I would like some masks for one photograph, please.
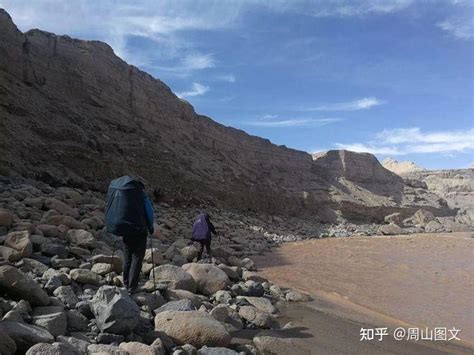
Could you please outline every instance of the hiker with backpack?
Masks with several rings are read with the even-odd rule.
[[[205,212],[198,215],[193,225],[192,232],[192,236],[191,240],[196,241],[200,243],[200,248],[197,259],[199,261],[201,258],[205,247],[210,260],[212,260],[211,239],[212,234],[217,234],[214,226],[210,220],[210,216]]]
[[[134,293],[137,289],[142,263],[146,249],[146,244],[148,232],[151,236],[154,232],[153,221],[153,207],[145,191],[145,188],[143,183],[129,176],[123,176],[112,181],[109,186],[108,193],[108,199],[106,209],[106,226],[109,233],[122,237],[123,243],[123,281],[124,285],[130,293]]]

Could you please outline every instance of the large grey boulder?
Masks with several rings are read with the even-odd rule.
[[[294,340],[278,336],[278,334],[261,334],[263,335],[258,335],[253,338],[253,342],[261,355],[289,354],[307,355],[311,354],[309,350],[301,347],[294,342]]]
[[[91,257],[90,261],[94,264],[98,263],[111,264],[112,264],[114,272],[121,273],[122,271],[122,265],[123,263],[121,258],[117,255],[112,256],[110,255],[99,254]]]
[[[24,231],[20,231],[12,232],[8,234],[5,240],[4,245],[17,251],[22,255],[20,256],[27,258],[31,256],[33,252],[33,245],[30,239],[30,232],[26,230]]]
[[[187,299],[184,299],[176,301],[171,301],[154,310],[155,314],[156,314],[167,311],[191,311],[196,309],[193,306],[191,301]]]
[[[14,249],[6,246],[0,246],[0,256],[5,260],[13,263],[21,259],[22,255],[21,253]]]
[[[80,247],[83,247],[92,249],[96,247],[97,243],[97,242],[94,236],[89,232],[85,230],[81,229],[72,229],[67,232],[67,239],[72,243]]]
[[[209,347],[205,346],[198,350],[197,355],[239,355],[239,353],[238,352],[231,349],[220,347]]]
[[[186,246],[180,250],[181,255],[188,261],[186,262],[192,262],[198,255],[198,249],[193,245],[188,245],[190,246]]]
[[[100,344],[90,344],[88,347],[88,354],[91,355],[129,355],[131,354],[127,351],[122,349],[117,346]]]
[[[140,311],[138,306],[136,304],[125,291],[113,286],[101,286],[93,298],[90,303],[90,307],[95,317],[96,317],[97,325],[102,332],[127,335],[135,328],[138,323]]]
[[[198,348],[208,344],[208,346],[227,347],[230,343],[231,337],[224,325],[205,312],[193,311],[166,311],[156,315],[155,320],[155,330],[165,332],[177,345],[182,345],[188,343]]]
[[[159,265],[163,263],[163,257],[161,253],[161,251],[156,248],[148,248],[150,249],[146,249],[144,259],[145,262],[150,263],[154,265]]]
[[[385,235],[394,235],[405,234],[405,231],[399,226],[393,223],[389,223],[391,224],[379,226],[378,233]]]
[[[9,211],[4,209],[0,209],[0,227],[9,227],[12,225],[14,217],[12,213]]]
[[[209,296],[220,290],[224,289],[230,282],[227,274],[218,267],[214,265],[208,264],[189,263],[182,266],[183,270],[184,270],[193,277],[197,284],[197,288],[198,292],[203,294]]]
[[[149,307],[149,309],[154,309],[159,307],[166,303],[166,301],[162,295],[158,292],[160,291],[155,291],[152,293],[148,293],[144,292],[136,293],[132,294],[131,297],[140,307],[143,306]]]
[[[164,347],[155,346],[149,345],[151,346],[138,342],[124,342],[119,345],[119,348],[124,350],[128,352],[129,354],[150,355],[165,355],[165,351]]]
[[[26,355],[79,355],[82,353],[69,344],[61,342],[56,342],[52,344],[46,343],[40,343],[33,346],[26,352]]]
[[[438,220],[437,221],[436,219],[429,222],[425,225],[425,232],[430,233],[434,233],[443,232],[444,230],[444,228]]]
[[[245,319],[245,320],[254,324],[260,328],[266,329],[271,328],[274,320],[272,316],[265,312],[260,311],[256,307],[252,306],[241,306],[238,313],[241,318]]]
[[[0,324],[0,333],[5,334],[15,341],[17,348],[17,353],[24,353],[32,346],[38,343],[50,343],[54,342],[54,337],[46,330],[40,327],[24,323],[6,321],[2,321]]]
[[[33,319],[32,323],[37,326],[39,326],[47,330],[54,336],[65,335],[67,328],[67,318],[63,308],[56,306],[48,306],[44,307],[38,307],[33,310]]]
[[[15,341],[12,338],[2,331],[0,333],[0,354],[5,355],[14,355],[17,349]]]
[[[82,354],[88,354],[88,353],[87,349],[90,344],[89,342],[83,339],[79,339],[78,337],[70,336],[71,337],[63,336],[58,336],[56,339],[58,342],[65,343],[72,346],[72,347],[76,349]]]
[[[6,294],[16,300],[26,300],[33,306],[47,306],[50,302],[49,296],[35,281],[31,279],[25,274],[13,266],[5,265],[0,267],[0,291]]]
[[[412,217],[413,222],[415,225],[423,227],[429,222],[436,219],[432,212],[428,211],[424,209],[419,209]]]
[[[78,229],[82,229],[86,227],[81,223],[72,217],[63,215],[53,215],[46,218],[48,219],[43,220],[44,224],[58,226],[64,225],[70,228]]]
[[[259,297],[237,296],[237,300],[242,299],[244,299],[253,306],[260,311],[272,314],[277,312],[277,310],[275,306],[273,306],[273,305],[269,299],[261,297],[260,297]]]
[[[397,225],[401,225],[403,221],[403,218],[401,213],[396,212],[385,216],[384,221],[389,224],[389,223],[393,223]]]
[[[87,317],[86,317],[76,309],[73,309],[66,312],[67,320],[67,328],[68,332],[80,332],[87,331],[89,321]]]
[[[69,206],[63,202],[55,198],[46,198],[43,202],[44,207],[48,209],[53,209],[60,213],[61,214],[70,216],[74,218],[78,218],[79,214],[77,210]]]
[[[174,301],[179,300],[186,299],[190,300],[193,306],[197,309],[201,306],[204,296],[193,293],[185,290],[175,289],[166,289],[164,292],[164,296],[170,301]]]
[[[53,291],[53,295],[55,296],[63,302],[66,306],[71,308],[75,307],[79,300],[72,287],[70,286],[60,286]]]
[[[152,269],[150,272],[150,280],[153,280],[154,276],[157,283],[167,283],[169,288],[180,289],[186,290],[195,293],[197,287],[196,282],[192,276],[180,267],[172,265],[167,264],[165,265],[161,265]]]

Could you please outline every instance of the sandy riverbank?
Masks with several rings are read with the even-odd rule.
[[[474,306],[472,296],[474,292],[474,238],[468,233],[447,234],[425,234],[405,236],[336,238],[313,240],[285,244],[270,254],[255,258],[263,276],[281,285],[297,288],[313,295],[316,301],[307,304],[292,306],[283,311],[284,318],[303,324],[311,336],[303,337],[299,340],[312,347],[323,344],[330,347],[339,342],[341,354],[355,346],[369,346],[359,342],[359,329],[362,324],[370,324],[380,327],[394,327],[398,324],[433,327],[461,328],[459,335],[464,344],[474,342]],[[407,341],[398,342],[391,339],[375,345],[373,353],[393,352],[405,354],[409,346],[422,346],[428,354],[433,351],[432,346],[443,347],[439,351],[455,352],[459,350],[452,341],[447,346],[440,342],[411,344]],[[333,335],[334,341],[323,340],[323,333],[337,325],[328,335]],[[411,348],[409,352],[424,353],[419,349]],[[333,319],[332,324],[325,324],[322,320],[329,321]],[[362,347],[359,351],[372,351]]]

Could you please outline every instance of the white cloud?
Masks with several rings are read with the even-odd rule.
[[[251,126],[266,127],[300,127],[307,126],[318,127],[333,123],[342,121],[344,119],[336,118],[325,118],[317,119],[305,118],[300,119],[291,119],[274,121],[270,120],[262,120],[250,121],[242,122],[243,124]]]
[[[474,151],[474,128],[460,131],[424,132],[417,128],[401,128],[397,129],[384,130],[374,135],[374,139],[370,140],[366,143],[353,143],[349,144],[337,143],[334,145],[339,149],[343,149],[361,152],[366,152],[374,154],[389,155],[423,154],[446,153],[458,153]]]
[[[377,99],[376,97],[366,97],[364,98],[347,102],[342,102],[322,105],[306,109],[305,111],[353,111],[370,109],[370,108],[381,105],[385,103],[385,101]]]
[[[162,66],[154,65],[148,62],[141,62],[141,66],[146,68],[150,68],[167,72],[173,73],[179,76],[185,76],[189,75],[192,71],[206,69],[215,67],[215,62],[214,58],[212,54],[208,54],[192,53],[194,54],[187,55],[176,64],[172,66]]]
[[[341,17],[358,16],[363,16],[371,14],[386,14],[401,11],[413,4],[413,0],[347,0],[331,1],[323,0],[318,2],[318,6],[314,6],[309,12],[312,16],[321,17],[330,17],[337,16]]]
[[[32,28],[38,28],[59,34],[66,34],[80,38],[101,40],[108,43],[120,57],[135,65],[153,68],[156,63],[176,63],[176,65],[163,65],[157,69],[181,75],[185,72],[215,67],[215,60],[212,54],[201,53],[195,47],[195,43],[183,34],[188,31],[221,29],[234,26],[239,17],[240,6],[230,6],[217,2],[208,2],[185,0],[180,1],[166,0],[155,1],[146,0],[135,3],[109,0],[97,1],[75,1],[53,0],[33,2],[24,0],[0,0],[0,6],[7,10],[21,30],[26,31]],[[128,45],[131,36],[140,37],[154,43],[151,45],[130,49]]]
[[[192,86],[191,90],[182,92],[175,94],[180,98],[185,98],[189,97],[200,96],[205,94],[211,89],[207,86],[203,85],[199,83],[193,83]]]
[[[272,114],[266,114],[262,116],[262,119],[265,120],[270,120],[274,119],[278,117],[278,115]]]
[[[455,37],[459,39],[463,39],[465,40],[469,39],[474,38],[474,21],[472,15],[472,10],[467,16],[451,17],[442,22],[438,23],[438,27],[447,32],[448,32]]]
[[[236,82],[236,76],[232,74],[228,74],[226,75],[220,75],[216,77],[216,79],[227,82],[232,83]]]
[[[443,21],[437,23],[438,27],[451,35],[455,38],[464,40],[468,40],[474,38],[474,20],[473,16],[474,12],[474,1],[470,0],[452,0],[450,1],[453,6],[453,13],[447,18]]]

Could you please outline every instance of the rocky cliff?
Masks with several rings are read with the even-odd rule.
[[[338,218],[382,220],[383,214],[401,210],[412,212],[420,207],[429,207],[437,214],[453,214],[443,201],[423,189],[407,186],[401,178],[384,169],[372,155],[341,151],[332,151],[313,157],[307,153],[275,145],[269,141],[217,123],[209,118],[196,113],[191,105],[177,98],[165,84],[121,60],[107,44],[95,41],[83,41],[38,30],[20,32],[8,14],[0,9],[0,175],[20,176],[44,181],[54,186],[72,186],[90,189],[104,189],[112,178],[126,173],[138,175],[152,188],[160,188],[164,197],[169,199],[203,201],[228,207],[296,215],[307,214],[329,222]]]

